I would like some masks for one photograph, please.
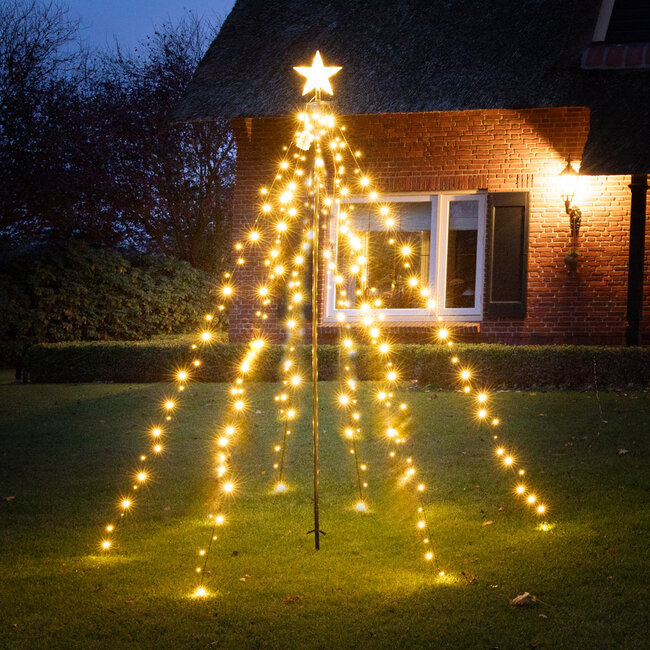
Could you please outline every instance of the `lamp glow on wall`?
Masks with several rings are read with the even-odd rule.
[[[575,169],[571,163],[571,158],[569,155],[566,166],[559,174],[559,183],[560,191],[565,207],[566,214],[569,216],[571,237],[575,238],[579,233],[582,215],[579,207],[572,205],[577,189],[579,177],[579,172]]]

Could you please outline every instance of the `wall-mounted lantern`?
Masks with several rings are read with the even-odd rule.
[[[581,221],[581,210],[577,206],[573,206],[572,203],[576,193],[579,176],[579,172],[571,165],[571,157],[569,156],[567,160],[567,165],[559,175],[559,183],[561,195],[564,202],[566,214],[569,215],[571,236],[576,237],[579,233]]]

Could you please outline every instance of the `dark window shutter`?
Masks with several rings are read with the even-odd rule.
[[[524,318],[526,313],[528,239],[528,194],[524,192],[515,193],[497,193],[489,195],[490,215],[488,227],[488,256],[486,298],[484,311],[486,317],[501,317]]]

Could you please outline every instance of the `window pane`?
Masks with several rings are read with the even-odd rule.
[[[478,223],[478,210],[479,202],[475,200],[449,201],[449,225],[446,278],[446,292],[445,307],[450,308],[475,308],[476,263],[477,257]]]
[[[347,281],[337,289],[337,308],[356,308],[363,302],[381,299],[381,308],[420,308],[424,305],[419,291],[428,286],[430,259],[431,202],[388,203],[389,211],[388,217],[394,220],[394,226],[389,230],[385,224],[387,216],[379,216],[376,206],[364,204],[347,204],[345,208],[349,215],[355,234],[359,237],[362,247],[360,251],[352,251],[342,236],[339,242],[337,263]],[[355,277],[350,277],[349,268],[354,265],[359,265],[359,272]],[[362,258],[362,263],[358,264],[358,258]]]

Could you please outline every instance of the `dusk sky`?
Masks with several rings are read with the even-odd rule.
[[[69,5],[71,18],[80,18],[82,22],[82,38],[92,47],[113,46],[115,37],[123,47],[133,48],[152,31],[155,26],[168,19],[175,21],[190,10],[199,16],[204,16],[214,21],[225,18],[234,4],[234,0],[66,0],[65,4]]]

